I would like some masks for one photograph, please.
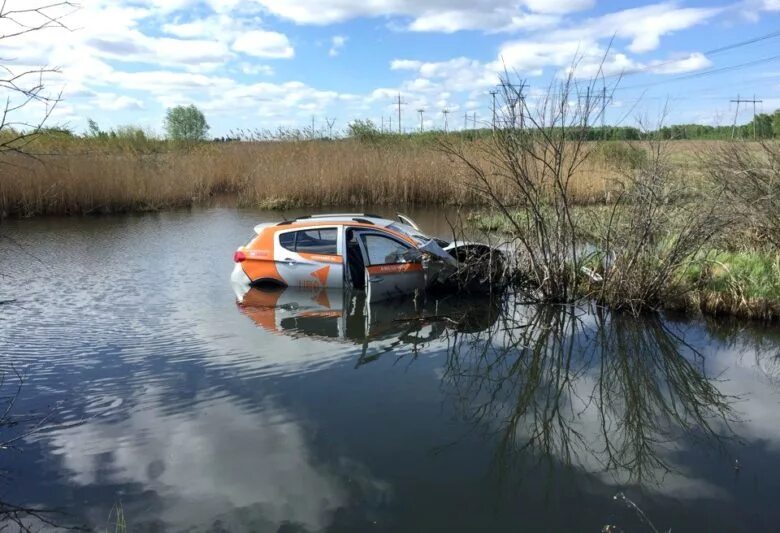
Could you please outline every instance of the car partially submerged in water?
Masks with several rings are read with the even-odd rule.
[[[435,287],[475,288],[492,283],[503,270],[503,253],[485,244],[459,241],[449,242],[428,236],[408,217],[398,214],[398,221],[364,213],[358,214],[327,214],[307,216],[276,223],[264,223],[255,227],[256,236],[234,253],[235,266],[231,278],[237,297],[241,300],[251,287],[288,287],[308,289],[346,289],[365,290],[368,302],[420,292]]]

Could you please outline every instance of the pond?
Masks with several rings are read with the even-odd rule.
[[[120,511],[130,531],[259,531],[263,532],[374,531],[599,531],[610,525],[626,531],[778,531],[780,515],[780,328],[747,323],[673,317],[635,319],[590,307],[534,307],[518,296],[490,297],[443,296],[422,302],[388,302],[366,306],[360,295],[287,293],[271,308],[261,294],[239,306],[229,284],[232,252],[250,238],[255,223],[279,219],[279,214],[217,207],[155,214],[85,218],[50,218],[3,222],[0,246],[0,300],[12,300],[0,306],[0,415],[10,407],[0,430],[0,471],[0,512],[22,508],[14,517],[42,531],[78,524],[101,531],[113,528]],[[430,234],[449,237],[444,211],[410,212]]]

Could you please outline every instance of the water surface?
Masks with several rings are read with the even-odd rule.
[[[238,307],[228,282],[233,250],[248,240],[255,223],[279,218],[277,214],[217,208],[130,216],[10,221],[1,225],[0,258],[0,300],[16,299],[0,307],[0,365],[6,378],[0,393],[0,413],[17,389],[16,371],[23,382],[12,409],[16,424],[0,428],[0,441],[15,440],[11,449],[0,451],[0,501],[19,506],[63,511],[45,516],[55,523],[106,530],[113,507],[121,506],[131,531],[599,531],[609,523],[627,531],[651,531],[635,511],[614,496],[620,492],[638,505],[660,531],[770,531],[780,529],[780,382],[780,330],[736,322],[633,319],[586,308],[536,308],[512,299],[471,298],[455,295],[422,303],[394,302],[365,309],[362,300],[327,294],[331,312],[306,313],[316,295],[298,295],[299,305],[274,310],[260,304]],[[427,231],[446,238],[450,232],[442,212],[413,212]]]

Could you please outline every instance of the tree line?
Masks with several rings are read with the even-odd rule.
[[[765,139],[780,138],[780,108],[770,114],[762,113],[746,124],[718,126],[691,123],[666,126],[650,131],[631,126],[589,126],[584,128],[583,137],[590,141],[624,141],[641,140],[650,138],[668,140],[692,140]],[[202,111],[193,105],[169,108],[164,122],[165,138],[175,141],[208,141],[209,125]],[[400,134],[382,131],[372,120],[353,120],[348,126],[345,133],[347,137],[368,141],[399,137],[434,137],[440,135],[442,131],[413,132]],[[122,126],[106,131],[101,129],[94,120],[89,119],[85,137],[104,139],[122,138],[141,141],[154,139],[154,135],[137,126]],[[233,132],[229,136],[211,139],[216,142],[226,142],[246,140],[309,140],[321,137],[314,133],[303,130],[292,136],[286,129],[275,131],[264,131],[262,135],[247,135]],[[492,128],[485,128],[451,131],[450,135],[460,136],[466,140],[475,140],[491,134]],[[73,136],[75,132],[65,127],[41,128],[41,133]]]

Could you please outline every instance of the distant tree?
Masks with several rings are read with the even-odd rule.
[[[87,123],[88,128],[87,129],[87,136],[96,138],[105,136],[105,133],[101,131],[99,126],[97,122],[90,118],[88,118]]]
[[[756,127],[756,134],[758,138],[764,139],[773,137],[772,126],[772,116],[767,114],[761,114],[757,115],[754,120]]]
[[[358,119],[348,124],[348,130],[349,136],[362,140],[376,140],[381,134],[380,130],[372,120],[362,120]]]
[[[772,127],[773,133],[775,138],[780,138],[780,108],[773,113],[772,118]]]
[[[200,141],[206,138],[210,128],[203,113],[194,105],[180,106],[168,109],[164,126],[169,139],[180,141]]]
[[[42,135],[54,136],[65,137],[73,137],[74,135],[72,130],[68,126],[64,125],[54,125],[56,126],[44,127],[39,127],[38,133]]]

